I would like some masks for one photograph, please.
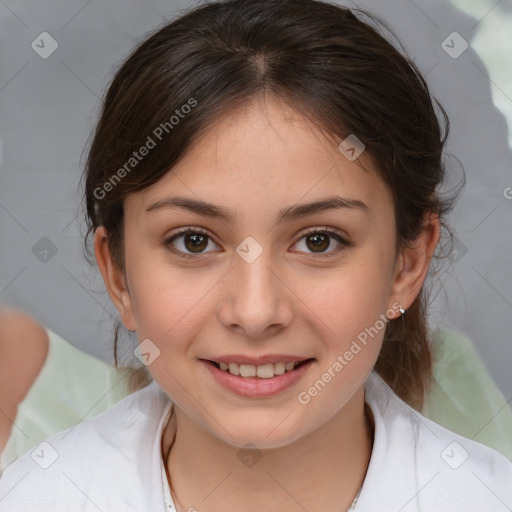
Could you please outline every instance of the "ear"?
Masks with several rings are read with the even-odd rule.
[[[428,216],[424,222],[422,232],[416,240],[399,255],[392,284],[388,307],[397,302],[406,310],[412,304],[419,293],[422,285],[427,275],[434,252],[440,238],[441,227],[438,215],[433,213]]]
[[[116,263],[113,258],[110,249],[108,245],[107,232],[104,226],[99,226],[95,232],[94,237],[94,249],[97,262],[109,295],[120,315],[122,321],[127,330],[136,331],[136,324],[133,312],[131,297],[127,286],[125,272]]]

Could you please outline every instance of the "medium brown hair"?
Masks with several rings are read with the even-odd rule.
[[[93,134],[83,177],[85,184],[84,196],[88,229],[85,239],[86,254],[92,258],[86,242],[100,224],[107,229],[109,246],[116,264],[124,269],[123,224],[123,201],[130,193],[141,190],[157,182],[183,157],[200,135],[222,116],[263,94],[285,101],[303,113],[330,137],[341,140],[354,133],[364,145],[376,170],[392,192],[396,222],[396,249],[404,249],[420,235],[426,218],[433,213],[439,216],[442,227],[452,234],[444,219],[456,198],[442,198],[437,190],[446,177],[442,157],[449,126],[447,114],[431,96],[426,82],[413,62],[381,34],[380,27],[392,34],[384,24],[365,12],[314,0],[228,0],[200,6],[158,29],[138,45],[116,73],[104,99],[99,121]],[[387,323],[382,348],[375,369],[401,398],[420,410],[431,379],[432,363],[424,287],[405,314]],[[150,139],[157,143],[141,161],[129,161],[133,154]],[[118,324],[115,329],[114,348],[116,367]],[[438,115],[443,119],[443,131]]]

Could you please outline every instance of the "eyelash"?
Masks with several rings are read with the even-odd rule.
[[[326,227],[321,228],[312,228],[305,232],[304,231],[294,245],[304,238],[316,234],[326,234],[340,243],[339,247],[327,253],[307,253],[321,258],[331,256],[338,253],[342,248],[351,246],[353,244],[349,242],[338,233]],[[189,234],[196,234],[203,235],[213,241],[212,237],[207,232],[191,228],[187,228],[176,233],[175,233],[164,241],[164,245],[168,247],[174,253],[183,258],[188,259],[196,258],[202,254],[207,254],[205,253],[197,253],[195,254],[185,253],[173,247],[172,244],[175,240],[182,236]]]

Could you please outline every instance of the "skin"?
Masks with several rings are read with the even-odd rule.
[[[363,481],[374,442],[364,414],[364,382],[376,362],[382,343],[384,328],[306,406],[298,401],[298,394],[308,389],[350,346],[360,332],[374,323],[389,310],[397,317],[396,302],[407,308],[421,290],[440,232],[439,219],[433,215],[415,245],[395,255],[396,230],[391,192],[373,169],[365,153],[352,163],[295,108],[267,98],[264,104],[252,102],[216,121],[180,162],[158,182],[145,190],[130,194],[124,201],[125,270],[117,267],[112,260],[103,226],[95,232],[95,254],[108,291],[128,330],[136,330],[139,341],[149,338],[162,352],[148,367],[153,377],[174,402],[177,433],[167,463],[174,499],[178,498],[182,510],[209,512],[232,510],[310,511],[347,510]],[[275,396],[257,399],[237,396],[220,386],[198,359],[213,359],[222,354],[260,355],[282,353],[316,360],[299,382]],[[280,208],[322,199],[334,195],[364,201],[369,210],[333,209],[277,224]],[[204,200],[231,210],[234,219],[228,222],[177,208],[163,208],[147,212],[148,206],[170,195]],[[344,248],[331,237],[330,244],[320,255],[304,235],[305,229],[330,227],[352,243]],[[189,225],[207,232],[211,237],[201,254],[195,254],[183,236],[167,247],[164,240]],[[249,235],[264,249],[256,260],[249,264],[237,254],[236,247]],[[245,467],[236,456],[246,443],[256,446],[262,457],[253,467]],[[163,438],[164,454],[172,441],[168,425]],[[180,258],[170,247],[193,255],[191,259]]]
[[[46,359],[49,348],[49,340],[45,328],[31,316],[16,309],[0,306],[0,453],[4,449],[11,432],[13,423],[17,415],[18,405],[22,402],[42,368]]]

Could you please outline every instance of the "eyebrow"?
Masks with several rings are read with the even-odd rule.
[[[282,208],[279,212],[278,219],[278,223],[294,220],[328,210],[345,208],[359,210],[365,213],[370,213],[369,207],[362,200],[345,198],[338,196],[332,196],[314,202],[306,203]],[[228,210],[223,207],[192,198],[180,197],[169,197],[160,200],[149,206],[145,211],[149,212],[164,208],[180,208],[188,210],[199,215],[216,218],[230,223],[233,219],[233,214]]]

